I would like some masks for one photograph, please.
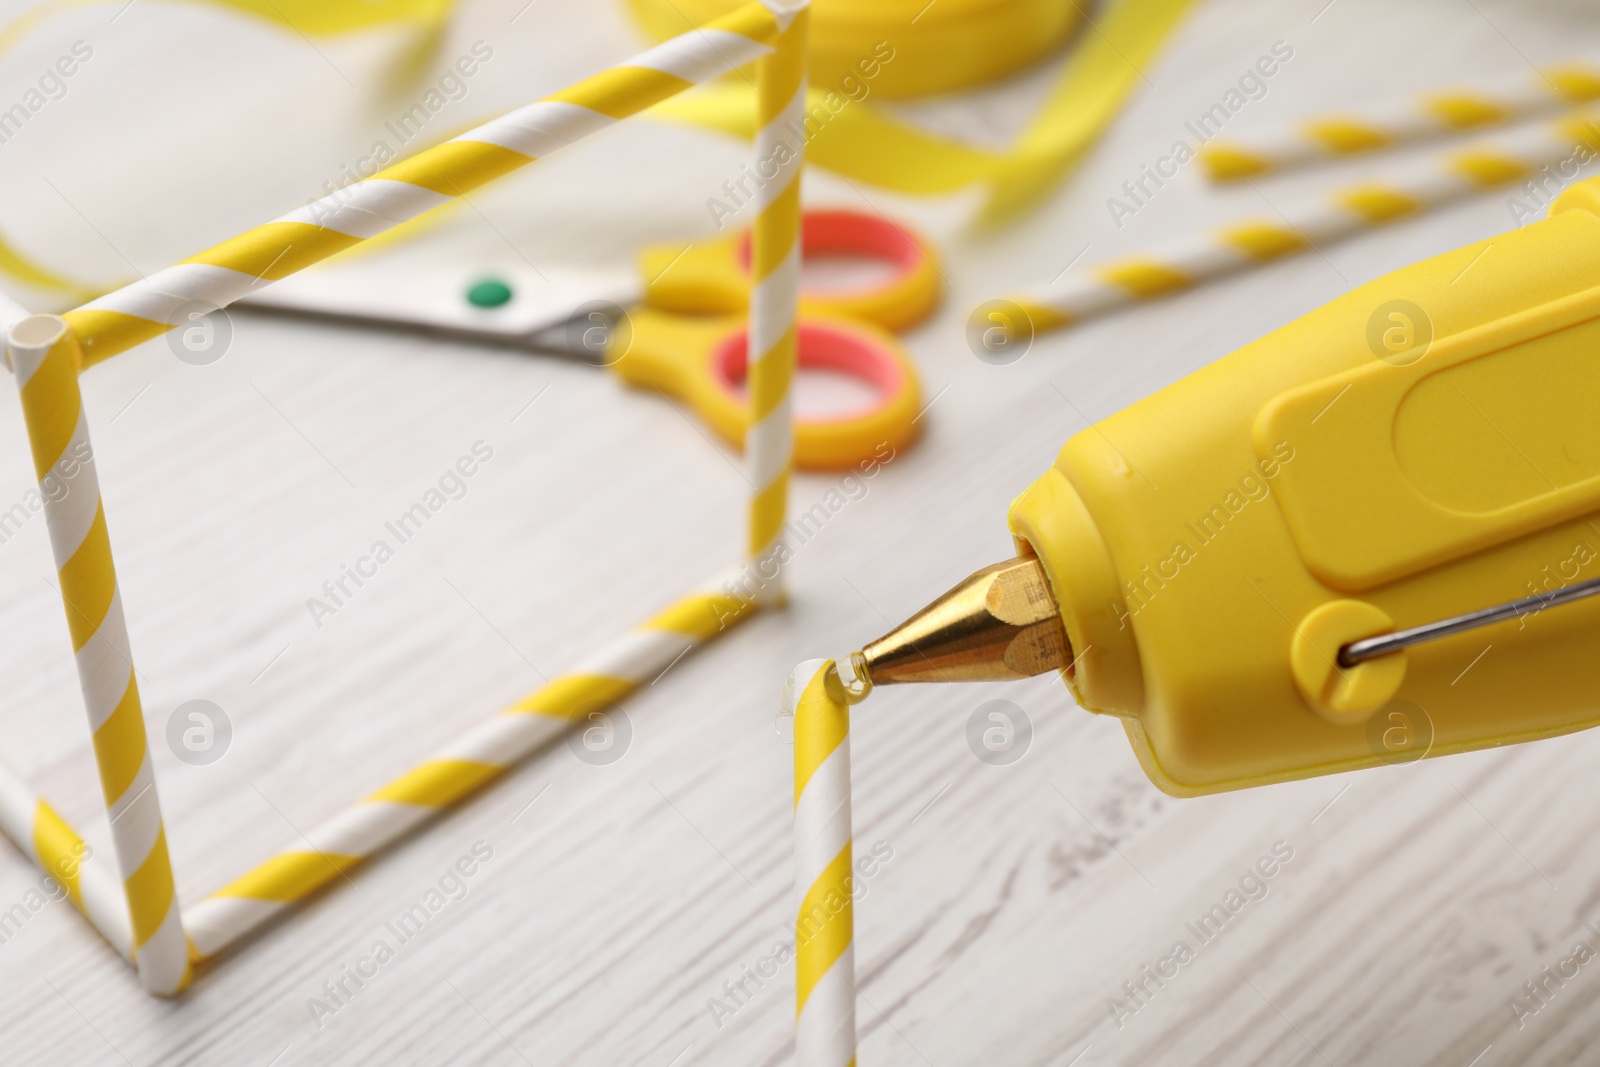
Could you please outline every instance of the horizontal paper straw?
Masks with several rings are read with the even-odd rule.
[[[1191,288],[1203,282],[1247,270],[1497,188],[1523,181],[1574,156],[1579,147],[1600,152],[1600,126],[1588,115],[1507,134],[1390,177],[1346,187],[1318,199],[1284,209],[1279,215],[1263,216],[1158,247],[1150,252],[1070,272],[1056,283],[1005,298],[1026,313],[1035,332],[1074,325],[1101,314]]]
[[[221,308],[258,289],[392,228],[697,84],[770,54],[780,29],[779,19],[761,3],[752,3],[705,27],[686,33],[568,88],[393,165],[284,216],[65,314],[82,344],[85,366],[93,365],[180,325],[196,307]]]
[[[855,985],[853,943],[853,874],[850,777],[849,706],[829,693],[824,679],[835,663],[829,660],[809,660],[796,667],[785,690],[793,706],[794,775],[794,838],[796,873],[795,931],[796,1015],[796,1067],[848,1067],[855,1062]]]
[[[132,963],[132,934],[122,887],[114,873],[96,860],[81,837],[9,767],[0,762],[0,830],[45,873],[57,881],[66,892],[69,900],[125,959]]]
[[[691,650],[716,638],[733,624],[753,614],[753,602],[725,592],[724,573],[699,591],[693,592],[596,651],[573,668],[465,734],[436,755],[306,835],[306,846],[283,851],[211,896],[185,908],[185,927],[198,958],[213,956],[523,760],[563,736],[592,713],[605,709],[654,679]]]
[[[1218,136],[1208,142],[1198,154],[1212,180],[1231,181],[1426,140],[1555,112],[1600,99],[1600,61],[1585,59],[1471,86],[1419,94],[1412,98],[1340,113],[1317,116],[1236,136]]]

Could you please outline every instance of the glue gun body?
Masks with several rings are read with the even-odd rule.
[[[1062,673],[1083,707],[1121,717],[1146,773],[1169,793],[1192,795],[1545,737],[1600,725],[1600,597],[1547,608],[1548,597],[1600,574],[1600,187],[1584,182],[1556,201],[1548,219],[1379,278],[1071,438],[1050,470],[1015,501],[1009,518],[1020,552],[1038,558],[1060,611],[1072,660]],[[1511,618],[1346,666],[1340,652],[1357,641],[1520,599],[1526,604]]]
[[[1005,679],[1058,670],[1083,708],[1119,717],[1148,777],[1170,794],[1197,795],[1548,737],[1600,725],[1600,523],[1600,179],[1568,189],[1545,220],[1396,272],[1365,285],[1072,437],[1047,472],[1017,497],[1008,516],[1019,558],[982,570],[849,660],[852,684]]]

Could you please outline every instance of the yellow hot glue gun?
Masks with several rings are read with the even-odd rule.
[[[982,570],[898,629],[850,657],[851,684],[1014,678],[1058,668],[1082,707],[1120,717],[1146,774],[1167,793],[1195,795],[1557,735],[1600,724],[1600,519],[1600,178],[1573,186],[1552,205],[1549,219],[1401,270],[1363,286],[1073,437],[1009,511],[1019,559]]]

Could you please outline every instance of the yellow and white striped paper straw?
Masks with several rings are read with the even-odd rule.
[[[607,127],[685,89],[771,53],[784,21],[760,3],[752,3],[706,26],[670,40],[619,65],[396,164],[284,216],[89,303],[65,316],[81,340],[86,365],[92,365],[175,327],[188,306],[223,307],[257,289],[368,239],[571,143]]]
[[[848,1067],[855,1062],[855,988],[853,938],[853,898],[849,731],[849,705],[829,692],[826,677],[835,666],[832,660],[811,660],[798,665],[790,676],[788,692],[793,700],[794,770],[794,831],[796,874],[796,1067]]]
[[[747,349],[750,420],[745,439],[747,469],[753,490],[750,509],[748,557],[761,580],[757,585],[762,601],[780,603],[783,598],[781,567],[785,556],[783,537],[793,450],[791,389],[796,367],[797,328],[796,315],[801,255],[800,228],[800,176],[805,142],[805,47],[810,11],[804,2],[777,11],[781,28],[772,57],[761,65],[758,77],[757,171],[764,174],[770,165],[777,173],[759,192],[759,211],[752,229],[751,258],[752,286]]]
[[[186,909],[185,925],[198,957],[211,957],[291,907],[446,808],[495,779],[527,757],[567,734],[572,727],[651,681],[689,652],[752,613],[753,603],[720,591],[728,574],[723,574],[600,648],[566,672],[455,740],[441,752],[305,835],[305,843],[279,853],[234,882]]]
[[[113,839],[131,920],[134,959],[144,988],[153,993],[171,996],[189,981],[188,952],[181,923],[143,717],[79,385],[80,350],[68,323],[55,316],[33,316],[15,325],[8,336],[7,358],[18,382],[37,477],[60,479],[67,491],[43,491],[46,517]]]
[[[0,831],[65,891],[67,898],[126,960],[133,960],[132,935],[122,887],[113,873],[94,858],[86,842],[55,811],[6,765],[0,762]]]
[[[124,958],[132,962],[132,935],[122,887],[110,870],[93,858],[87,844],[44,799],[33,791],[9,766],[0,761],[0,832],[41,869],[60,884],[71,902]],[[8,335],[13,326],[30,316],[28,310],[0,293],[0,339]]]
[[[1239,136],[1218,136],[1199,149],[1200,160],[1213,181],[1231,181],[1380,150],[1559,111],[1600,99],[1600,61],[1590,59],[1567,63],[1473,87],[1434,91],[1410,99],[1334,114],[1317,116]]]
[[[1214,231],[1160,246],[1146,253],[1070,272],[1048,286],[1006,298],[1027,314],[1036,332],[1073,325],[1098,315],[1184,290],[1203,282],[1247,270],[1454,202],[1540,175],[1545,169],[1573,161],[1580,145],[1592,152],[1600,151],[1600,125],[1588,115],[1510,133],[1381,179],[1346,187],[1326,196]]]

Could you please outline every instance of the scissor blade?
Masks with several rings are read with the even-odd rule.
[[[413,264],[363,263],[313,268],[267,286],[233,305],[249,310],[338,321],[356,325],[431,332],[455,337],[544,349],[551,331],[599,306],[629,308],[643,295],[638,276],[630,270],[576,269],[537,272],[527,268],[476,269]],[[509,292],[508,298],[494,307],[470,301],[467,293],[486,281],[501,282]]]

